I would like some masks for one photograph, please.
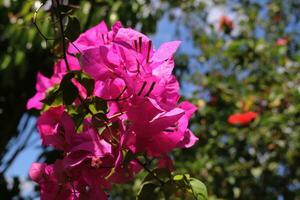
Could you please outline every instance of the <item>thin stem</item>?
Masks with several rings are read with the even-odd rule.
[[[59,26],[61,27],[59,27],[61,35],[62,44],[63,50],[63,58],[65,62],[67,70],[70,71],[70,67],[66,56],[66,43],[64,33],[64,29],[62,19],[63,21],[60,11],[57,9],[55,9],[55,12],[56,16],[59,20]],[[56,7],[59,7],[59,0],[56,0]]]
[[[39,8],[37,8],[34,14],[32,22],[33,24],[36,28],[36,29],[43,39],[47,42],[49,40],[55,40],[55,38],[49,38],[44,35],[40,29],[36,22],[39,10],[44,6],[44,3],[42,3]]]
[[[163,185],[166,183],[158,177],[155,173],[152,172],[154,171],[152,171],[148,168],[146,164],[142,163],[138,158],[135,158],[135,161],[139,164],[149,173],[162,185]]]

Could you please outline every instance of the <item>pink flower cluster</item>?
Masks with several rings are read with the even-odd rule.
[[[42,200],[53,199],[107,199],[107,193],[110,189],[112,183],[125,183],[133,179],[135,174],[139,172],[144,166],[136,159],[125,162],[126,154],[131,153],[135,155],[144,155],[150,158],[156,158],[158,167],[172,168],[171,160],[168,155],[174,148],[189,148],[198,140],[188,128],[188,122],[197,107],[188,102],[182,102],[178,104],[179,97],[179,85],[172,71],[174,67],[173,55],[181,43],[177,41],[164,43],[158,50],[154,50],[151,40],[146,36],[130,28],[123,28],[120,22],[115,23],[110,31],[103,22],[81,34],[77,40],[69,44],[67,55],[67,59],[70,70],[80,70],[94,80],[94,87],[92,95],[88,95],[86,89],[73,77],[72,82],[77,88],[79,92],[78,97],[71,105],[78,109],[86,100],[96,97],[103,100],[109,109],[104,115],[105,121],[98,120],[104,125],[101,129],[95,125],[95,119],[91,114],[86,116],[82,121],[82,128],[78,129],[71,114],[68,106],[62,105],[47,107],[41,102],[53,88],[57,88],[68,71],[64,59],[59,60],[54,67],[54,73],[50,79],[40,74],[37,74],[36,95],[29,100],[27,105],[28,109],[35,108],[43,111],[37,122],[37,128],[42,140],[42,144],[63,151],[63,157],[50,165],[43,163],[33,163],[29,172],[31,179],[38,183],[40,187]]]

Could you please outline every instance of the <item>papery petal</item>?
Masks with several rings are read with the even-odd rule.
[[[152,156],[159,156],[162,154],[167,153],[175,148],[180,141],[183,137],[183,133],[181,132],[163,132],[159,134],[156,134],[155,136],[147,146],[147,152]]]
[[[130,28],[120,28],[115,38],[115,41],[129,42],[131,45],[134,40],[139,40],[140,36],[141,37],[143,42],[148,42],[149,40],[149,38],[145,35],[141,33]]]
[[[138,60],[142,63],[142,62],[146,61],[147,57],[150,59],[152,56],[154,52],[152,43],[150,39],[145,35],[141,33],[130,28],[120,28],[117,33],[115,37],[114,42],[118,44],[123,46],[128,49],[134,50],[136,56],[137,55],[138,56]]]
[[[44,76],[39,72],[38,71],[37,77],[36,90],[40,92],[44,92],[52,86],[50,79]]]
[[[170,42],[167,42],[161,45],[159,49],[156,51],[151,59],[152,61],[157,62],[161,62],[166,60],[172,58],[173,54],[175,53],[177,49],[180,45],[181,41],[174,41]]]
[[[75,153],[70,153],[64,158],[63,163],[65,169],[68,169],[73,168],[79,165],[89,158],[93,157],[92,156],[89,152],[85,151],[72,151]]]
[[[34,181],[38,183],[43,179],[43,174],[45,173],[45,169],[46,165],[45,163],[32,163],[30,168],[29,171],[29,177]]]
[[[121,93],[126,85],[125,84],[123,80],[119,78],[114,78],[116,79],[109,79],[105,81],[96,81],[95,85],[94,94],[95,96],[106,99],[113,99],[118,97]]]
[[[174,61],[173,59],[169,59],[164,62],[159,64],[154,65],[153,63],[152,67],[153,69],[152,74],[159,77],[163,78],[167,78],[172,75],[172,73],[174,66]]]
[[[159,114],[153,118],[150,122],[152,127],[155,131],[161,131],[166,128],[174,124],[184,115],[184,111],[183,110],[178,108],[174,108],[174,109],[168,112],[164,112]]]
[[[66,141],[66,136],[68,137],[67,134],[69,134],[73,134],[68,131],[66,135],[66,130],[65,129],[69,130],[70,129],[74,130],[74,126],[73,128],[70,127],[75,125],[69,121],[72,119],[68,120],[67,121],[65,117],[63,122],[62,117],[64,112],[64,108],[63,106],[59,106],[57,107],[52,107],[41,115],[38,119],[37,122],[37,128],[40,135],[42,139],[42,144],[46,146],[52,145],[54,147],[60,150],[65,150],[68,146],[67,142]]]
[[[182,140],[178,143],[177,147],[182,148],[189,148],[193,146],[198,140],[198,139],[190,130],[186,130],[184,134],[184,136],[183,140]]]
[[[44,92],[37,92],[34,96],[27,101],[27,105],[26,106],[28,110],[34,108],[39,110],[42,109],[43,105],[44,104],[40,101],[44,99],[46,95],[45,94]]]
[[[73,54],[80,53],[85,50],[89,48],[91,48],[104,44],[108,42],[107,39],[108,39],[107,35],[108,33],[108,29],[104,21],[102,21],[99,24],[89,29],[84,33],[80,35],[78,39],[73,42],[74,45],[69,45],[68,52]]]
[[[64,132],[64,137],[66,142],[71,145],[76,134],[75,125],[75,124],[72,118],[65,112],[61,113],[60,124],[63,128]]]
[[[82,52],[81,61],[83,70],[89,75],[96,80],[104,80],[113,75],[114,71],[112,70],[116,67],[120,65],[120,62],[117,55],[109,48],[105,46],[101,46],[92,49],[88,49]]]
[[[77,145],[71,149],[71,152],[84,151],[88,152],[92,155],[98,157],[103,157],[111,153],[111,145],[103,140],[99,140],[101,141],[92,141],[82,142],[81,144]]]
[[[178,106],[180,108],[184,110],[185,112],[185,116],[186,114],[187,118],[191,118],[193,114],[197,109],[197,107],[193,104],[187,101],[183,101],[185,102],[181,102]]]
[[[88,200],[107,200],[109,196],[102,190],[101,190],[100,186],[92,186],[91,188],[90,186],[87,192],[81,192],[79,196],[79,199]]]

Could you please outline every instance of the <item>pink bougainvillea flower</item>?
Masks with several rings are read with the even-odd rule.
[[[28,100],[27,105],[27,109],[31,109],[34,108],[40,110],[42,109],[43,105],[41,101],[45,98],[48,91],[52,89],[56,85],[58,85],[61,81],[64,75],[66,74],[67,70],[65,63],[66,62],[62,59],[60,60],[54,64],[54,72],[50,79],[44,76],[40,73],[37,74],[36,93],[33,97]],[[70,69],[71,70],[79,70],[80,68],[79,62],[78,62],[77,58],[68,55],[67,57]],[[87,92],[83,91],[82,86],[78,83],[74,82],[75,86],[77,86],[81,95],[81,96],[85,97]]]
[[[181,41],[173,41],[171,42],[167,42],[162,44],[157,51],[156,51],[151,59],[154,62],[162,62],[167,60],[173,57],[174,54],[180,45],[181,43]],[[171,74],[172,70],[170,71],[169,69],[168,74]]]
[[[82,51],[82,57],[81,61],[83,69],[86,73],[96,80],[105,80],[108,78],[112,77],[115,73],[115,68],[116,68],[121,65],[119,57],[112,49],[112,47],[104,46],[99,46],[94,48],[93,48]]]
[[[100,186],[106,184],[104,179],[101,175],[100,171],[93,169],[88,171],[87,168],[82,168],[75,172],[71,173],[65,170],[61,160],[57,160],[53,165],[47,165],[43,163],[33,163],[30,168],[29,175],[31,179],[39,184],[41,196],[41,200],[50,200],[54,199],[63,200],[88,199],[99,199],[103,200],[107,199],[107,196]]]
[[[104,21],[81,34],[77,40],[69,44],[66,58],[68,62],[62,59],[55,63],[54,72],[50,79],[38,74],[37,93],[28,103],[28,107],[42,108],[41,100],[45,97],[47,92],[59,85],[69,70],[76,70],[76,76],[70,80],[78,88],[79,96],[72,105],[45,107],[37,122],[37,126],[43,145],[53,147],[64,152],[62,160],[58,160],[52,165],[34,163],[30,170],[30,177],[41,187],[41,199],[108,199],[104,190],[111,190],[111,183],[125,183],[132,180],[143,167],[136,159],[125,162],[127,153],[137,154],[141,153],[158,159],[157,163],[158,167],[173,170],[172,160],[166,155],[175,148],[188,148],[194,145],[198,139],[188,127],[188,123],[196,109],[194,105],[188,102],[177,103],[180,97],[178,81],[172,73],[174,66],[174,54],[180,45],[180,41],[174,41],[165,43],[155,50],[150,39],[141,33],[129,28],[123,28],[120,22],[115,23],[110,31]],[[78,78],[77,73],[82,73],[95,81],[92,94],[88,97],[86,89]],[[75,110],[80,106],[86,110],[81,123],[78,127]],[[108,109],[103,111],[96,106],[96,101],[107,105]],[[98,124],[95,112],[102,116]]]
[[[32,180],[38,183],[42,181],[43,177],[44,172],[45,174],[45,169],[47,165],[44,163],[32,163],[32,164],[29,171],[29,175],[31,179]]]
[[[229,116],[228,121],[231,124],[239,124],[246,125],[248,124],[258,117],[258,113],[250,111],[251,112],[241,113],[237,113]]]
[[[75,125],[71,117],[64,111],[64,107],[63,106],[60,106],[56,107],[52,107],[41,115],[38,119],[37,122],[37,128],[40,135],[42,139],[42,144],[46,146],[50,145],[56,148],[56,149],[63,150],[67,151],[69,148],[69,144],[71,144],[71,141],[74,134],[75,136]]]
[[[41,101],[42,100],[46,97],[46,91],[53,86],[53,82],[48,78],[44,76],[40,73],[38,73],[37,76],[36,89],[37,93],[31,98],[28,100],[27,105],[27,109],[31,109],[33,108],[38,109],[42,109],[43,105]]]
[[[68,155],[65,157],[64,162],[65,168],[71,168],[75,167],[83,162],[88,159],[89,160],[93,161],[97,160],[102,164],[112,166],[112,164],[108,164],[103,162],[102,158],[108,157],[112,156],[112,153],[111,144],[110,144],[104,140],[99,138],[98,136],[98,132],[93,128],[89,128],[83,132],[74,136],[73,135],[73,140],[71,144],[72,146],[69,151]]]
[[[124,144],[133,152],[147,152],[147,154],[154,156],[158,156],[163,153],[166,153],[177,147],[182,148],[188,148],[194,145],[198,138],[194,136],[192,132],[188,128],[188,122],[196,108],[193,104],[186,102],[181,103],[178,108],[169,107],[167,111],[157,104],[155,100],[148,98],[145,100],[134,100],[132,106],[128,105],[124,108],[126,112],[126,135]],[[141,111],[143,113],[147,113],[147,115],[140,115]]]
[[[102,21],[100,24],[90,29],[80,36],[74,43],[69,45],[68,52],[71,54],[67,54],[67,60],[71,71],[72,70],[80,70],[80,65],[77,58],[76,59],[75,54],[82,50],[84,50],[96,46],[100,45],[99,40],[104,44],[105,37],[108,37],[108,30],[105,23]],[[39,72],[37,76],[37,81],[36,88],[37,92],[32,98],[28,100],[27,105],[27,109],[31,109],[34,108],[40,110],[43,106],[41,102],[46,96],[46,92],[53,86],[60,83],[62,78],[67,71],[67,69],[64,59],[60,59],[54,66],[54,73],[50,79],[44,76]],[[122,26],[119,22],[114,25],[115,31],[116,31]],[[80,96],[85,96],[83,91]],[[80,87],[80,84],[75,86]]]
[[[188,128],[188,123],[193,114],[197,109],[197,107],[191,103],[186,101],[184,101],[177,106],[185,111],[185,115],[178,121],[178,127],[181,127],[178,129],[184,132],[184,135],[180,142],[177,145],[177,147],[182,148],[189,148],[193,146],[198,140],[198,139]]]
[[[68,52],[72,54],[81,54],[82,52],[83,51],[88,49],[97,47],[101,45],[108,45],[114,40],[115,36],[120,28],[122,28],[122,25],[120,21],[117,21],[112,27],[112,31],[109,31],[104,21],[101,21],[99,24],[89,29],[85,32],[80,35],[74,42],[69,44]]]
[[[91,200],[95,199],[104,200],[108,199],[108,195],[103,191],[111,189],[111,186],[105,178],[108,174],[108,170],[106,169],[98,169],[92,168],[82,167],[77,171],[80,172],[72,176],[77,178],[76,180],[78,184],[77,185],[76,189],[78,192],[78,197],[75,199],[91,199]]]
[[[120,28],[117,32],[114,39],[114,42],[130,48],[144,55],[151,53],[149,50],[152,50],[152,43],[149,47],[149,43],[150,39],[145,35],[141,33],[130,28]]]
[[[127,139],[133,143],[134,148],[129,147],[133,151],[142,152],[146,152],[150,155],[154,156],[158,156],[163,153],[167,153],[168,152],[177,146],[180,141],[183,140],[185,131],[187,127],[187,124],[178,124],[178,120],[185,116],[185,110],[179,108],[175,108],[168,111],[161,111],[148,101],[141,104],[136,105],[128,109],[126,115],[129,116],[127,120],[131,123],[127,128],[127,137],[133,137],[133,139]],[[140,115],[140,113],[147,113],[147,115]]]
[[[33,163],[30,168],[29,175],[31,179],[39,184],[40,190],[40,196],[41,200],[50,200],[54,199],[63,200],[74,200],[73,196],[71,184],[70,184],[66,175],[63,171],[60,160],[57,160],[54,164],[50,165],[47,165],[43,163]]]
[[[152,148],[152,154],[155,155],[161,154],[163,153],[167,153],[177,147],[178,148],[188,148],[194,145],[198,138],[194,136],[194,135],[188,128],[188,122],[194,112],[195,112],[196,108],[194,105],[188,102],[182,102],[178,107],[177,109],[180,109],[183,114],[182,115],[179,119],[177,119],[175,123],[170,126],[166,127],[160,134],[155,135],[155,139],[150,145]]]
[[[143,169],[143,168],[140,164],[133,160],[128,163],[127,166],[121,165],[118,166],[120,167],[116,167],[114,172],[109,178],[110,181],[114,183],[120,184],[124,183],[128,183],[132,181],[135,175]],[[122,158],[123,160],[123,157]]]
[[[106,43],[108,39],[108,29],[104,21],[101,21],[99,24],[89,29],[85,32],[83,33],[71,44],[69,46],[68,52],[71,53],[80,53],[80,51],[90,48],[100,45],[102,45]]]
[[[116,78],[112,79],[109,79],[105,81],[96,81],[95,85],[94,94],[96,96],[105,99],[116,99],[122,92],[125,88],[126,86],[124,80],[120,78]],[[123,94],[125,92],[124,90]]]
[[[113,83],[110,79],[121,78],[126,82],[126,96],[137,94],[139,96],[156,96],[158,102],[163,103],[173,103],[174,107],[179,97],[178,91],[179,87],[176,79],[172,74],[172,70],[174,66],[173,55],[180,43],[179,41],[168,42],[164,44],[155,53],[150,41],[147,37],[140,33],[131,29],[120,28],[118,29],[112,46],[100,46],[82,51],[83,55],[81,59],[83,70],[97,81],[95,89],[99,92],[99,86],[108,85],[100,89],[101,93],[106,92],[102,90],[103,89],[110,92],[118,91],[121,88],[125,87],[124,83],[116,87],[108,83]]]

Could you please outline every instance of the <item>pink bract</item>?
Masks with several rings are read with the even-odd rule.
[[[179,84],[176,78],[172,73],[175,63],[173,57],[181,42],[175,41],[164,43],[156,51],[153,46],[152,41],[145,35],[130,28],[123,28],[120,22],[115,23],[110,31],[104,22],[101,23],[81,34],[77,40],[69,44],[66,58],[57,61],[54,65],[54,73],[49,79],[38,72],[36,88],[37,93],[27,102],[27,107],[42,110],[41,116],[37,120],[37,128],[44,146],[50,146],[63,152],[62,159],[49,166],[43,163],[32,163],[29,174],[31,179],[39,184],[41,191],[41,199],[108,199],[105,191],[111,189],[111,183],[125,183],[131,181],[143,167],[139,161],[135,159],[125,162],[126,155],[130,154],[143,155],[158,160],[157,167],[173,170],[173,162],[169,156],[174,148],[191,148],[198,139],[188,127],[189,121],[196,109],[194,105],[186,101],[178,104],[179,96]],[[71,71],[93,81],[92,94],[88,94],[88,90],[80,78],[72,76],[70,80],[78,91],[76,99],[69,105],[44,106],[42,101],[53,88],[58,88],[66,75],[70,75],[67,65]],[[102,110],[86,104],[97,100],[102,102],[108,108]],[[81,119],[76,118],[83,112],[84,114]],[[96,117],[96,111],[102,118]]]

